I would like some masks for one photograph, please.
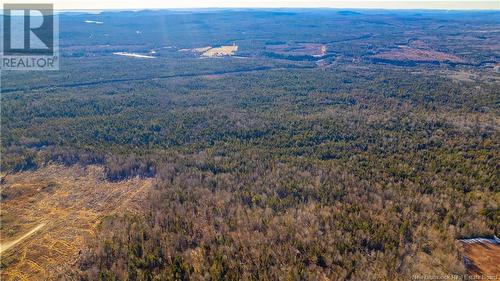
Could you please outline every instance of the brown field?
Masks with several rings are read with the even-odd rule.
[[[63,272],[67,273],[76,260],[85,240],[93,236],[96,228],[102,218],[120,211],[134,211],[137,205],[145,196],[152,183],[151,179],[135,179],[119,182],[109,182],[104,179],[104,172],[102,168],[97,166],[82,167],[78,166],[68,167],[53,165],[38,170],[9,175],[5,176],[1,188],[2,200],[0,238],[1,264],[1,280],[43,280],[60,279],[64,277]]]
[[[460,63],[464,63],[465,61],[459,57],[454,55],[436,51],[430,50],[417,49],[415,48],[401,47],[401,48],[377,54],[371,57],[378,59],[382,59],[396,61],[404,61],[427,62],[445,62]]]
[[[464,255],[469,261],[467,268],[468,274],[474,276],[493,277],[487,280],[500,280],[500,245],[491,243],[473,243],[471,244],[462,244],[462,250]]]

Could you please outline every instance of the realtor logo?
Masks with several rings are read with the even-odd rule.
[[[59,66],[58,46],[58,23],[57,18],[54,13],[52,4],[3,4],[3,10],[2,47],[1,70],[58,70]]]

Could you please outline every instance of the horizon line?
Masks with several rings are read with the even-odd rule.
[[[382,11],[387,10],[423,11],[483,11],[500,12],[500,9],[470,8],[426,8],[422,7],[418,8],[408,8],[372,7],[306,7],[308,6],[300,7],[260,7],[258,6],[252,7],[214,6],[212,7],[161,7],[125,8],[73,8],[53,9],[56,11],[134,11],[132,12],[146,11],[179,10],[212,10],[216,9],[223,10],[221,9],[230,10],[305,10],[371,10],[369,11],[378,10]]]
[[[500,0],[460,0],[456,1],[444,0],[399,0],[343,0],[339,1],[325,0],[258,0],[254,1],[244,0],[208,0],[204,1],[190,0],[186,0],[181,3],[171,1],[149,0],[144,0],[140,2],[134,2],[114,0],[16,0],[5,0],[10,4],[22,4],[51,3],[54,5],[54,10],[60,11],[89,10],[175,10],[210,9],[353,9],[376,10],[425,10],[476,11],[481,10],[500,11]]]

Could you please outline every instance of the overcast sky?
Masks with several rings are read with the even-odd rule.
[[[146,0],[134,1],[112,0],[25,0],[2,0],[2,2],[15,3],[35,3],[39,2],[46,3],[54,3],[56,9],[140,9],[179,8],[202,8],[225,7],[236,7],[297,8],[302,7],[317,8],[321,7],[338,8],[371,8],[394,9],[438,9],[465,10],[470,9],[493,10],[500,10],[500,0],[461,0],[457,1],[443,0],[439,1],[421,0],[399,0],[387,1],[365,0],[334,1],[328,0],[273,0],[258,0],[254,1],[248,0],[165,0]]]

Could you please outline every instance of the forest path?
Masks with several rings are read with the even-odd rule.
[[[46,225],[46,223],[41,223],[17,239],[0,244],[0,254],[9,249],[36,232]]]

